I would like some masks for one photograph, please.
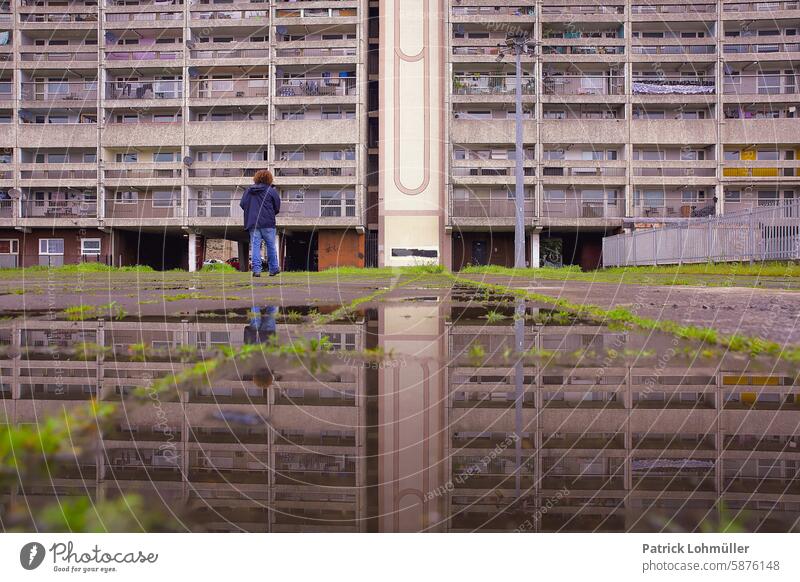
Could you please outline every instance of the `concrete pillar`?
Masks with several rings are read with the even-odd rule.
[[[540,268],[540,231],[535,230],[530,233],[530,268]]]
[[[189,272],[195,272],[197,269],[197,235],[191,231],[188,236],[188,243],[189,247],[188,251],[189,257]]]
[[[238,255],[240,267],[239,270],[246,273],[249,269],[249,241],[238,241]]]

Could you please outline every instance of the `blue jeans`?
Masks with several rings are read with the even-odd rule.
[[[268,268],[270,273],[275,273],[279,271],[276,243],[276,228],[252,228],[250,231],[250,238],[252,269],[253,273],[261,273],[262,268],[261,249],[262,239],[266,242],[267,250]]]

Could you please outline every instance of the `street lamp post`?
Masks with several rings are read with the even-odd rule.
[[[515,58],[515,157],[515,239],[514,268],[525,268],[525,217],[523,123],[522,92],[522,55],[528,53],[530,37],[528,33],[523,31],[507,33],[505,45],[498,45],[500,49],[497,61],[501,61],[506,54],[513,53]]]

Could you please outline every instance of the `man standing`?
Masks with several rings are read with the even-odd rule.
[[[280,210],[280,198],[276,189],[273,185],[273,174],[267,170],[261,170],[255,173],[252,186],[248,187],[241,198],[240,205],[244,213],[244,227],[250,234],[251,257],[253,277],[260,277],[262,267],[261,254],[261,247],[262,239],[266,241],[269,275],[274,276],[280,273],[277,255],[276,242],[276,216]]]

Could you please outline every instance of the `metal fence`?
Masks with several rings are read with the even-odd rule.
[[[800,199],[762,207],[738,213],[701,219],[697,218],[669,224],[660,228],[654,228],[608,237],[603,240],[603,265],[607,267],[710,262],[728,262],[800,259]]]

